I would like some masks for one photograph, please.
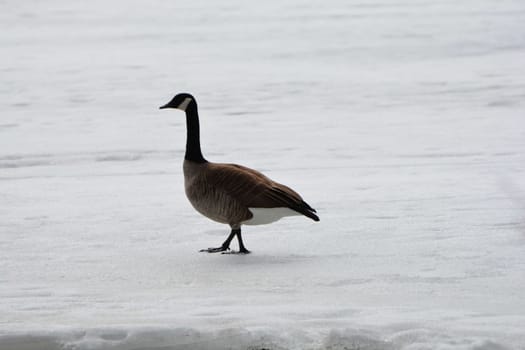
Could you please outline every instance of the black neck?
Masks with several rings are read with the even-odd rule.
[[[187,138],[185,159],[191,161],[199,163],[203,163],[207,162],[204,158],[201,151],[200,145],[199,122],[197,106],[193,101],[187,107],[186,112]]]

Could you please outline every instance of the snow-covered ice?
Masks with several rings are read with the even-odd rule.
[[[331,0],[323,2],[271,0],[255,4],[237,0],[215,1],[127,1],[5,0],[0,3],[0,114],[0,349],[525,349],[525,3],[521,0],[470,0],[449,2],[397,0],[379,2]],[[157,109],[182,90],[196,95],[200,107],[203,151],[210,160],[248,165],[297,190],[319,212],[319,224],[297,216],[267,226],[245,227],[244,238],[251,255],[210,255],[197,250],[222,243],[229,229],[196,214],[184,196],[181,168],[186,134],[183,113]]]

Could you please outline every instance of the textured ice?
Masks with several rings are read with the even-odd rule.
[[[125,1],[5,0],[0,11],[0,301],[0,349],[525,349],[525,120],[525,4],[520,0],[414,1],[267,1],[257,4],[240,1]],[[249,256],[201,254],[197,250],[221,244],[229,230],[198,215],[184,197],[181,168],[185,138],[184,116],[180,111],[158,111],[158,107],[182,90],[196,95],[200,108],[203,152],[210,160],[248,165],[297,190],[319,212],[320,223],[294,216],[268,226],[246,227],[243,235]]]

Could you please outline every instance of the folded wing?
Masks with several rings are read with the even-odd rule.
[[[314,209],[303,200],[299,194],[288,187],[274,181],[257,171],[249,168],[234,164],[223,164],[211,163],[206,174],[206,182],[218,190],[224,191],[226,194],[248,208],[274,208],[285,207],[293,210],[310,218],[315,221],[320,221]]]

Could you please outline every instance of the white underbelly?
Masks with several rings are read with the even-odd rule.
[[[284,207],[280,207],[278,208],[249,208],[250,212],[254,215],[252,218],[241,223],[247,225],[262,225],[271,223],[276,221],[284,217],[288,216],[292,216],[301,215],[301,214],[291,209]]]

